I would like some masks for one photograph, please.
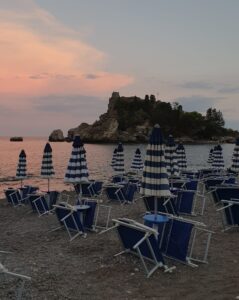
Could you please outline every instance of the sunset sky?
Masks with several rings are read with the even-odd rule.
[[[239,130],[239,41],[238,36],[239,20],[238,16],[239,1],[235,0],[82,0],[1,0],[0,6],[0,136],[18,135],[27,136],[48,136],[53,129],[61,128],[66,135],[68,129],[76,126],[83,122],[93,122],[107,109],[108,99],[113,91],[118,91],[124,96],[154,94],[163,101],[180,102],[186,111],[196,110],[203,113],[211,106],[221,110],[228,126]]]

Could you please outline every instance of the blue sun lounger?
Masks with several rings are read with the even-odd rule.
[[[16,285],[16,293],[15,291],[16,298],[17,300],[21,300],[24,292],[25,283],[28,281],[31,281],[31,277],[17,273],[8,270],[8,268],[4,265],[3,264],[2,258],[1,256],[0,269],[0,274],[4,275],[4,277],[12,277],[18,279],[16,280],[20,280],[20,284]],[[0,251],[0,255],[2,256],[3,255],[9,254],[12,252],[4,251]]]
[[[214,192],[213,197],[214,195],[214,200],[217,204],[221,204],[223,206],[219,208],[216,210],[222,213],[222,220],[224,231],[225,231],[234,227],[238,227],[239,225],[239,187],[232,187],[221,186],[223,187],[218,187]]]
[[[160,250],[157,243],[157,239],[158,235],[157,231],[149,227],[130,219],[124,218],[119,219],[113,219],[114,226],[108,229],[107,231],[115,228],[116,229],[124,251],[122,251],[114,256],[120,255],[124,253],[130,253],[139,257],[146,274],[148,278],[159,268],[163,268],[165,272],[171,272],[176,267],[169,268],[165,263],[164,259]]]
[[[160,213],[166,213],[176,215],[178,215],[178,210],[176,204],[176,197],[168,197],[168,198],[161,199],[163,198],[157,198],[157,211]],[[147,212],[154,213],[155,211],[155,201],[154,196],[144,196],[143,199]]]
[[[48,203],[46,199],[47,195],[45,194],[30,194],[28,198],[33,212],[38,213],[39,216],[41,216],[49,213],[50,211],[50,209]]]
[[[85,231],[81,220],[79,212],[73,208],[73,207],[66,203],[61,203],[58,205],[54,205],[55,211],[56,216],[61,226],[53,230],[56,230],[63,227],[64,226],[67,231],[68,235],[69,235],[70,241],[74,240],[77,236],[82,235],[86,237]]]
[[[172,215],[167,215],[169,220],[164,227],[159,227],[159,239],[158,241],[159,247],[164,255],[167,257],[188,265],[194,267],[198,267],[194,262],[208,263],[207,258],[210,244],[211,236],[213,232],[206,229],[204,224],[195,221]],[[196,251],[195,244],[198,243],[197,237],[203,235],[203,239],[201,242],[200,253]]]
[[[28,200],[28,196],[24,198],[21,193],[19,189],[7,188],[9,189],[4,190],[5,195],[8,202],[9,203],[13,205],[14,207],[25,204]]]
[[[119,185],[113,184],[107,185],[104,187],[107,198],[110,201],[117,201],[121,203],[122,204],[128,203],[132,203],[134,200],[135,193],[137,190],[137,185],[133,183],[129,183],[126,185]]]
[[[195,194],[196,194],[194,190],[181,190],[177,192],[176,205],[178,213],[178,214],[195,215],[194,209],[195,207],[195,203],[196,199],[195,198]]]

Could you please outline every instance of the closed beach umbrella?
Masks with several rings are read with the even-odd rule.
[[[52,155],[52,149],[50,144],[48,143],[46,143],[43,154],[43,156],[41,168],[41,177],[44,178],[48,179],[48,192],[50,188],[50,177],[51,179],[54,175],[55,174],[53,166]]]
[[[143,169],[143,162],[141,156],[141,152],[139,148],[137,148],[135,152],[135,153],[134,157],[132,161],[131,168],[132,170],[139,171]]]
[[[214,148],[210,149],[209,156],[207,162],[210,166],[211,165],[213,161],[213,149]]]
[[[124,161],[124,151],[122,143],[119,143],[117,149],[117,154],[116,156],[114,169],[117,174],[123,174],[125,172]]]
[[[233,153],[232,160],[232,164],[230,169],[235,172],[239,172],[239,138],[237,138],[236,141]]]
[[[111,166],[113,169],[114,171],[115,167],[116,159],[117,152],[117,148],[115,148],[113,152],[111,164]]]
[[[165,158],[167,171],[169,176],[178,176],[179,174],[179,170],[177,157],[176,150],[176,145],[174,139],[172,135],[169,135],[165,148]]]
[[[88,182],[88,178],[89,176],[87,166],[86,157],[86,153],[82,142],[80,138],[80,136],[75,136],[73,143],[72,150],[67,169],[64,180],[66,182],[75,184],[78,183],[84,182]]]
[[[26,175],[27,170],[26,163],[26,154],[24,150],[21,150],[20,154],[19,155],[19,160],[17,168],[16,177],[17,179],[21,179],[21,188],[22,186],[22,180],[26,178],[27,178],[27,173]]]
[[[187,168],[187,163],[185,149],[182,143],[180,143],[176,149],[176,150],[178,165],[179,170],[186,170]]]
[[[149,139],[149,143],[147,147],[141,184],[140,193],[145,196],[154,196],[155,204],[155,215],[157,212],[157,197],[167,197],[171,195],[169,187],[169,183],[168,176],[166,169],[166,164],[164,154],[164,149],[163,138],[162,134],[161,129],[157,123],[153,129]]]
[[[213,158],[212,167],[216,169],[223,169],[224,167],[224,161],[222,152],[222,148],[219,144],[215,146],[213,150]]]

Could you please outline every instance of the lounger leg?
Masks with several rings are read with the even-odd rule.
[[[22,280],[22,281],[19,288],[16,293],[16,298],[17,300],[21,300],[22,298],[22,296],[25,284],[25,280]]]

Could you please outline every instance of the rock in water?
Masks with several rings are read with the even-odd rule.
[[[55,130],[50,134],[49,139],[50,142],[61,142],[65,141],[64,134],[63,136],[63,131],[61,129],[57,129]]]
[[[23,141],[23,137],[12,137],[11,136],[10,141],[17,141],[15,142]]]

